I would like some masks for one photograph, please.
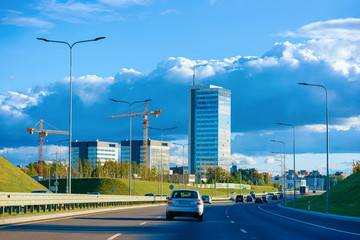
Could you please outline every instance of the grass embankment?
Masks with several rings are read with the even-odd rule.
[[[102,194],[124,195],[127,194],[128,188],[128,184],[125,183],[125,179],[100,178],[99,178],[72,178],[71,185],[71,192],[75,194],[85,194],[88,192],[98,192]],[[66,193],[67,179],[58,179],[59,184],[58,187],[58,193]],[[43,181],[38,182],[46,187],[49,187],[49,183],[48,179]],[[54,180],[50,180],[50,186],[54,186]]]
[[[71,183],[72,187],[72,193],[85,194],[88,192],[98,192],[102,194],[127,195],[129,190],[129,183],[128,179],[100,178],[73,178]],[[148,193],[160,194],[160,184],[156,181],[151,181],[136,180],[134,188],[134,181],[132,181],[132,194],[134,194],[135,189],[135,195],[142,196]],[[252,191],[254,191],[258,193],[262,193],[264,191],[270,192],[274,191],[274,188],[270,186],[253,186],[252,190],[247,190],[242,190],[242,194],[248,194]],[[169,187],[173,185],[175,189],[182,189],[184,185],[172,183],[163,182],[163,195],[170,195],[172,191]],[[65,193],[67,184],[66,179],[58,179],[59,185],[58,189],[58,193]],[[215,196],[214,188],[209,189],[201,188],[201,194],[206,195]],[[227,189],[216,189],[216,196],[227,196]],[[45,180],[39,182],[45,186],[45,187],[49,187],[49,181]],[[229,196],[234,191],[239,195],[239,189],[229,189]],[[200,189],[195,187],[186,186],[187,189],[195,189],[200,191]],[[54,184],[54,180],[50,180],[50,185],[53,186]]]
[[[360,172],[351,175],[338,184],[331,188],[329,193],[330,213],[340,215],[360,217]],[[326,212],[326,192],[321,195],[315,196],[310,196],[299,199],[296,200],[296,208],[301,209],[307,210],[308,201],[310,201],[310,211],[322,212]],[[286,205],[293,208],[293,200]]]
[[[0,157],[0,192],[30,192],[34,190],[46,190],[47,188],[37,182],[30,177],[18,168],[2,157]]]

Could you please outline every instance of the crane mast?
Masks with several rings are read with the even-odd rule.
[[[39,141],[38,155],[39,173],[39,177],[42,177],[43,175],[43,147],[44,137],[45,137],[49,134],[61,134],[66,135],[70,134],[66,131],[54,130],[47,130],[43,128],[43,122],[45,122],[41,119],[40,118],[39,125],[39,130],[37,130],[33,128],[28,127],[27,130],[30,134],[33,134],[34,132],[39,133],[39,137],[38,141]]]
[[[145,105],[145,107],[143,112],[136,112],[131,114],[118,114],[107,117],[107,119],[119,118],[128,117],[132,117],[143,116],[143,130],[144,128],[143,135],[143,165],[147,166],[148,156],[148,126],[149,128],[148,117],[150,115],[155,115],[155,117],[158,117],[158,114],[161,114],[161,110],[154,111],[148,112],[147,111],[148,106],[146,102]]]

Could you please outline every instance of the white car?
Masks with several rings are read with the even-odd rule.
[[[203,221],[204,205],[199,193],[197,190],[181,189],[173,190],[173,191],[167,203],[166,216],[166,220],[171,220],[175,217],[180,216],[191,217],[198,218],[199,221]]]

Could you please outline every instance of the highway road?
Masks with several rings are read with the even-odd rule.
[[[277,207],[275,200],[267,204],[239,203],[225,202],[205,205],[204,223],[191,218],[176,218],[171,221],[165,221],[165,212],[166,206],[162,206],[112,211],[114,212],[99,213],[61,219],[4,226],[0,226],[0,240],[11,240],[30,239],[39,240],[51,239],[102,240],[141,239],[180,239],[184,240],[197,239],[201,240],[216,239],[287,239],[335,239],[339,240],[346,239],[360,239],[360,223],[342,220],[332,219],[295,212]]]

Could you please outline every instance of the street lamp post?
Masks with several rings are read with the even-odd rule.
[[[81,43],[96,41],[103,39],[105,39],[105,37],[98,37],[98,38],[87,40],[78,41],[73,43],[74,44],[68,44],[70,43],[64,41],[50,40],[43,38],[37,38],[37,40],[41,40],[41,41],[57,43],[66,44],[70,49],[70,100],[69,109],[70,107],[69,116],[69,157],[68,176],[68,194],[71,194],[71,148],[72,128],[72,49],[76,44]]]
[[[283,163],[284,174],[283,181],[283,189],[284,197],[285,207],[287,202],[286,193],[286,169],[285,171],[286,167],[286,162],[285,158],[286,154],[285,149],[285,142],[276,140],[270,140],[273,142],[277,142],[283,144],[284,148],[283,157],[284,162]],[[274,153],[278,153],[276,152],[271,152]]]
[[[115,102],[120,103],[124,103],[129,105],[130,111],[130,145],[129,143],[130,148],[129,165],[129,194],[131,197],[131,187],[132,169],[132,162],[131,164],[132,156],[132,105],[138,103],[143,103],[148,102],[153,100],[151,99],[149,99],[141,101],[135,101],[130,103],[130,102],[118,100],[112,99],[109,100]]]
[[[68,141],[70,139],[63,139],[58,141],[57,140],[56,147],[56,162],[57,160],[57,150],[59,146],[59,143],[64,141]],[[62,165],[62,160],[61,149],[61,145],[60,148],[60,156],[59,154],[60,158],[60,162]],[[56,184],[58,184],[57,181],[57,162],[56,165]],[[60,179],[61,177],[61,169],[63,168],[60,168]],[[56,188],[56,194],[57,192],[57,186]],[[68,185],[67,187],[68,190]],[[66,183],[68,184],[68,182]]]
[[[177,128],[178,127],[164,128],[163,129],[157,128],[149,127],[149,129],[158,130],[161,132],[161,197],[162,199],[163,191],[163,152],[162,148],[163,144],[163,132],[167,130],[172,130]]]
[[[281,169],[280,174],[281,172],[281,177],[282,183],[284,183],[283,168],[283,161],[280,159],[281,160],[275,159],[275,161],[279,161],[280,163]],[[284,198],[284,184],[282,188],[283,196]],[[283,201],[284,203],[284,200]]]
[[[184,164],[184,158],[185,160],[184,156],[185,150],[184,152],[185,146],[189,145],[190,144],[185,144],[173,143],[176,145],[182,146],[183,150],[183,187],[185,190],[185,171],[184,166],[185,162]]]
[[[276,123],[276,124],[284,126],[288,126],[292,127],[293,131],[293,164],[294,168],[293,166],[294,176],[294,194],[293,192],[294,198],[294,208],[296,208],[296,178],[295,157],[295,128],[292,124],[284,123]]]
[[[241,186],[243,186],[241,184],[243,183],[241,183],[242,179],[241,167],[239,170],[240,177],[239,175],[240,179],[240,182],[239,180],[240,188],[239,186],[240,190],[240,195],[242,192]]]
[[[300,83],[298,83],[299,85],[308,86],[320,87],[324,89],[325,90],[326,104],[326,143],[327,161],[327,173],[326,196],[326,213],[330,213],[329,204],[329,191],[330,187],[329,168],[329,140],[328,113],[328,98],[327,89],[325,86],[318,84]]]

